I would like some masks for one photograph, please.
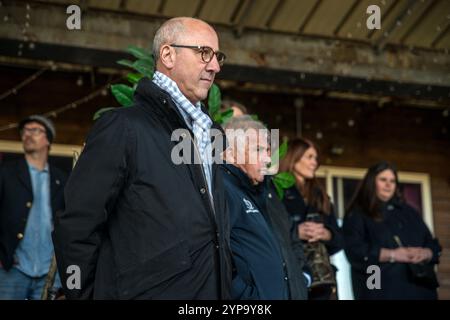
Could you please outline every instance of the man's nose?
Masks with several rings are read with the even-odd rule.
[[[22,132],[22,135],[23,137],[28,136],[32,136],[31,132],[29,130],[25,130],[25,128]]]
[[[208,71],[216,73],[220,72],[221,68],[218,61],[217,57],[218,56],[214,54],[213,59],[207,64],[206,69]]]
[[[263,161],[265,165],[267,165],[271,163],[271,158],[268,152],[263,152]]]

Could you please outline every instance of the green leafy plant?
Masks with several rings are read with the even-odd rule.
[[[219,87],[214,83],[209,90],[208,101],[208,110],[210,115],[214,121],[220,124],[225,124],[228,120],[232,118],[233,114],[233,110],[230,108],[222,112],[220,111],[221,103],[221,93]]]
[[[281,200],[284,196],[284,190],[292,187],[295,183],[295,178],[292,173],[288,172],[278,172],[272,179],[278,195]],[[274,153],[271,157],[271,167],[279,166],[279,160],[283,159],[286,155],[288,146],[287,145],[287,140],[285,140]]]
[[[111,85],[111,92],[121,107],[128,107],[133,105],[133,97],[137,84],[141,78],[145,77],[152,78],[154,71],[154,60],[150,50],[148,50],[134,46],[130,46],[125,50],[137,60],[132,61],[130,60],[120,60],[116,62],[119,64],[130,68],[134,71],[127,74],[126,78],[129,84],[119,84]],[[106,107],[99,110],[94,114],[93,119],[96,120],[101,117],[102,114],[111,110],[115,109],[115,107]]]

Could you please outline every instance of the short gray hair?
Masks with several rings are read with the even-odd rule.
[[[153,42],[152,50],[155,64],[158,61],[161,47],[165,44],[169,44],[177,42],[181,35],[185,34],[186,28],[184,22],[186,18],[182,17],[173,18],[168,20],[161,25],[156,32]]]
[[[257,160],[250,157],[247,159],[245,155],[246,150],[250,150],[250,144],[256,143],[256,141],[262,141],[259,139],[267,139],[267,143],[269,144],[269,138],[268,131],[262,122],[254,119],[249,115],[241,115],[243,116],[232,117],[224,126],[225,134],[228,142],[226,151],[223,156],[226,161],[232,161],[235,163],[243,164],[248,162],[249,164]],[[255,155],[259,155],[259,152]]]
[[[223,125],[224,130],[231,129],[235,130],[240,129],[244,130],[245,131],[249,129],[259,130],[262,129],[267,129],[265,125],[261,122],[258,120],[253,119],[252,116],[248,115],[242,115],[240,116],[234,117],[228,120],[224,126]]]

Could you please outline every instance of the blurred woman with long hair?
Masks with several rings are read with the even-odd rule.
[[[318,149],[311,141],[304,139],[296,139],[288,141],[288,150],[286,155],[282,160],[280,164],[280,171],[284,171],[291,172],[295,177],[296,181],[296,185],[285,191],[285,195],[283,201],[293,221],[293,227],[299,238],[303,240],[306,256],[318,256],[318,252],[313,251],[321,251],[326,256],[321,258],[326,268],[327,263],[331,268],[331,274],[322,274],[330,272],[320,266],[310,265],[313,276],[313,285],[309,293],[309,299],[316,300],[326,300],[331,298],[336,291],[335,274],[336,270],[333,266],[329,265],[329,256],[337,252],[343,248],[343,239],[335,217],[333,206],[323,187],[319,182],[315,175],[319,166],[318,153]],[[333,278],[330,282],[324,281],[328,284],[315,283],[314,276],[320,273],[326,278]]]
[[[437,280],[432,267],[439,262],[440,246],[437,240],[433,238],[419,213],[404,202],[401,198],[398,185],[398,175],[395,166],[387,162],[383,161],[369,168],[347,210],[344,221],[343,230],[345,242],[345,251],[351,265],[352,282],[355,299],[437,299]],[[374,289],[367,286],[373,271],[368,273],[368,266],[378,266],[380,271],[379,279],[373,282]]]

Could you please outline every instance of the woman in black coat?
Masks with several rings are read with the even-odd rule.
[[[305,243],[312,243],[320,241],[325,245],[328,256],[332,255],[343,248],[343,238],[334,213],[333,207],[328,196],[323,188],[319,183],[315,175],[318,168],[318,154],[317,149],[313,143],[304,139],[295,139],[288,142],[288,150],[280,165],[280,171],[287,171],[292,173],[296,179],[296,185],[285,191],[285,195],[283,201],[293,221],[293,225],[296,229],[299,237]],[[309,290],[309,299],[314,300],[328,300],[337,289],[332,286],[324,286],[315,288]]]
[[[411,268],[427,268],[434,277],[433,266],[438,263],[440,252],[440,245],[432,236],[419,213],[400,199],[397,172],[394,166],[386,162],[381,162],[369,168],[345,216],[343,228],[345,243],[345,252],[350,262],[354,295],[356,299],[437,299],[437,282],[420,280],[415,277]],[[378,266],[380,271],[378,287],[368,289],[368,283],[376,284],[376,280],[369,279],[374,273],[366,268],[372,265]]]

